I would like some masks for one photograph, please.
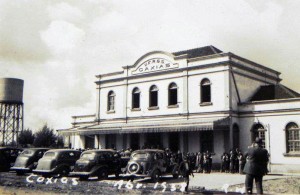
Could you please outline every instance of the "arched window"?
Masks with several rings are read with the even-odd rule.
[[[209,79],[203,79],[201,82],[201,103],[210,103],[211,101],[211,83]]]
[[[115,107],[115,93],[112,91],[111,90],[108,94],[108,98],[107,109],[109,111],[114,111]]]
[[[138,89],[137,87],[133,89],[132,94],[132,109],[136,109],[140,108],[140,92],[139,87]]]
[[[157,107],[158,105],[158,89],[156,85],[154,85],[150,87],[149,96],[149,107]]]
[[[287,153],[299,153],[300,151],[300,135],[299,137],[300,131],[298,125],[295,123],[290,122],[286,127],[286,139],[287,145],[286,143],[287,149]]]
[[[262,147],[265,148],[265,134],[267,130],[259,123],[258,123],[254,125],[252,129],[252,142],[254,142],[256,138],[257,137],[261,138],[263,143],[262,142]]]
[[[239,139],[240,141],[239,136],[239,132],[240,134],[239,129],[239,128],[237,124],[234,124],[233,127],[232,131],[233,129],[233,135],[232,133],[233,139],[233,147],[234,149],[239,148]]]
[[[177,96],[177,92],[178,88],[176,84],[175,83],[171,83],[169,86],[169,99],[168,103],[169,101],[169,106],[176,105],[177,105],[178,101]]]

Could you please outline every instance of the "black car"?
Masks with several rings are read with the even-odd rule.
[[[109,176],[107,175],[114,174],[117,178],[121,172],[122,164],[122,160],[120,156],[115,150],[105,149],[101,149],[99,150],[89,150],[82,153],[80,158],[76,163],[74,169],[74,171],[70,173],[70,175],[75,176],[79,176],[81,180],[87,179],[91,176],[96,176],[100,179],[105,179]]]
[[[153,149],[146,149],[144,150],[137,150],[132,153],[129,161],[127,167],[127,173],[126,175],[132,178],[137,177],[151,177],[152,181],[158,181],[161,175],[173,175],[174,179],[178,177],[178,171],[175,167],[171,165],[166,157],[165,153],[163,150]]]
[[[17,148],[7,147],[0,147],[0,171],[9,171],[11,166],[14,164],[17,157],[22,150]]]
[[[53,150],[48,150],[44,155],[38,162],[36,169],[32,170],[35,173],[42,174],[40,175],[47,176],[52,175],[67,176],[73,169],[76,161],[79,159],[81,152],[77,150],[67,149],[51,149]]]
[[[11,167],[11,168],[12,171],[16,171],[17,175],[21,175],[27,172],[31,172],[32,170],[36,168],[38,160],[43,157],[44,153],[50,149],[44,148],[27,148],[29,149],[24,149],[24,150],[17,158],[13,167]]]

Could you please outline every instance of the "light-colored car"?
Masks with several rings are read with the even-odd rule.
[[[21,175],[25,173],[30,172],[34,169],[36,168],[38,160],[43,157],[44,153],[48,150],[50,149],[46,148],[26,148],[28,149],[24,149],[22,153],[18,156],[13,167],[11,167],[12,172],[13,171],[16,171],[17,175]]]
[[[68,175],[70,171],[72,171],[77,160],[79,159],[81,152],[77,150],[67,149],[54,149],[46,152],[43,157],[39,160],[36,169],[33,170],[34,173],[37,173],[45,176],[54,175],[56,174],[60,176],[66,176]]]

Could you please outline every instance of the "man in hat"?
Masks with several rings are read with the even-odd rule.
[[[263,194],[262,179],[264,175],[268,172],[267,168],[268,158],[268,152],[266,149],[262,148],[262,139],[257,137],[255,140],[255,142],[252,147],[249,147],[248,150],[245,155],[246,159],[246,163],[243,171],[246,173],[246,177],[245,181],[246,191],[247,194],[252,194],[253,184],[253,180],[255,179],[257,194]]]
[[[192,175],[194,177],[193,171],[192,171],[188,160],[186,156],[183,156],[183,158],[179,166],[179,169],[181,174],[183,178],[185,183],[186,183],[185,192],[186,193],[188,192],[189,182],[189,176]]]

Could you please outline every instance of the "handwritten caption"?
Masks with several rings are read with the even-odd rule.
[[[167,184],[166,182],[162,182],[162,183],[156,182],[152,188],[155,190],[161,190],[161,192],[164,192],[169,189],[169,190],[173,192],[173,191],[180,190],[178,191],[184,192],[187,184],[186,183],[182,183],[178,185],[174,184]],[[120,188],[124,187],[130,190],[133,189],[143,189],[147,188],[147,185],[145,184],[137,183],[133,183],[130,181],[125,182],[122,180],[121,180],[117,182],[112,186],[119,188],[117,189],[122,189]]]
[[[71,178],[63,177],[59,179],[58,178],[50,177],[44,177],[33,174],[30,175],[26,177],[26,181],[29,183],[35,183],[33,182],[40,183],[45,183],[46,185],[59,183],[65,184],[78,185],[78,178]]]
[[[237,187],[235,188],[235,192],[243,194],[245,193],[245,187],[241,188]],[[230,185],[228,184],[224,184],[221,189],[224,190],[225,193],[228,193],[229,191],[229,189]]]

